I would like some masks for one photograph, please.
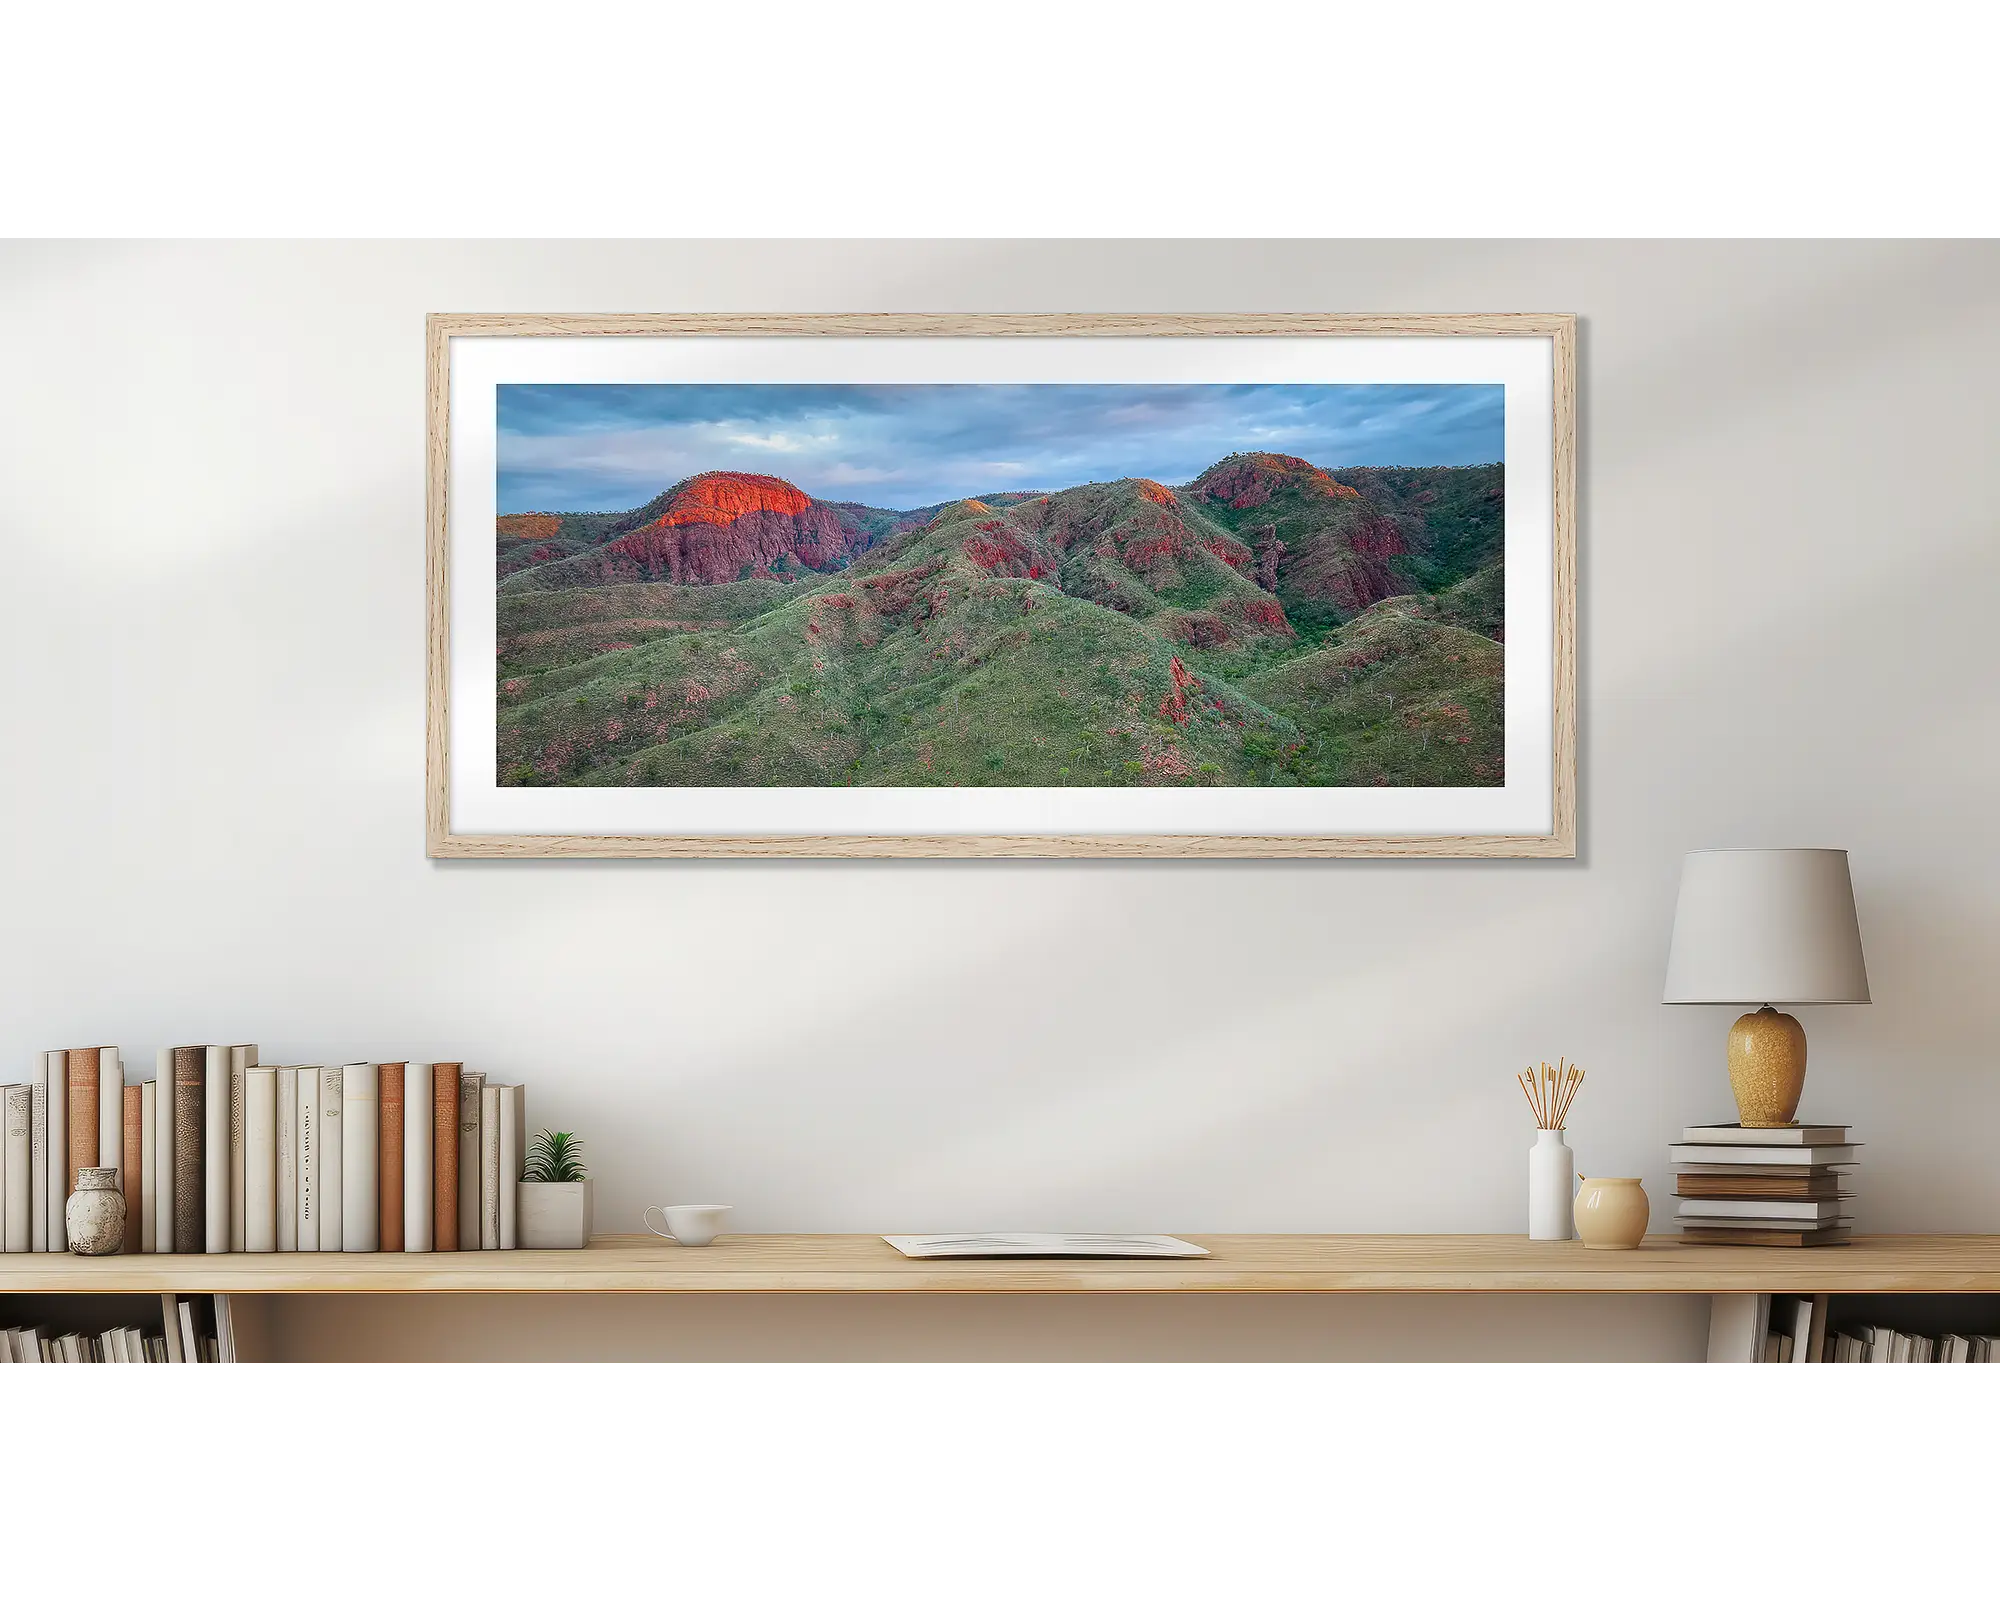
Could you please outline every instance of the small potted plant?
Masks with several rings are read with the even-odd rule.
[[[573,1133],[542,1131],[533,1142],[518,1189],[518,1236],[521,1249],[581,1249],[588,1243],[593,1223],[593,1184],[580,1157],[581,1142]]]

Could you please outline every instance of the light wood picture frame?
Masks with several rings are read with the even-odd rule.
[[[1573,857],[1576,850],[1576,318],[1566,314],[558,315],[434,313],[427,321],[427,853],[450,857]],[[1505,428],[1501,462],[1327,460],[1243,449],[1245,434],[1217,433],[1216,466],[1200,474],[993,485],[990,506],[970,483],[916,512],[880,510],[728,462],[671,480],[640,510],[501,502],[497,482],[519,457],[513,494],[561,495],[571,460],[596,462],[722,431],[673,407],[670,425],[618,429],[619,408],[701,392],[897,394],[891,422],[937,416],[936,399],[982,392],[1016,411],[1127,387],[1231,396],[1311,390],[1314,406],[1365,393],[1390,414],[1420,417],[1442,390],[1495,390],[1478,426]],[[1089,604],[1079,626],[1153,630],[1096,674],[1124,697],[1098,713],[1059,789],[1048,781],[1052,699],[1024,698],[1006,728],[1021,741],[940,776],[914,750],[928,716],[944,737],[995,738],[961,697],[900,712],[814,693],[832,649],[811,617],[838,626],[924,583],[938,584],[931,620],[966,601],[1024,613],[1002,642],[1034,638]],[[685,665],[702,646],[786,717],[876,730],[899,714],[882,746],[900,754],[799,785],[757,775],[737,788],[677,753],[735,748],[700,724],[711,693]],[[1131,561],[1115,494],[1131,491],[1173,526],[1166,587],[1127,598],[1092,563]],[[1256,682],[1341,697],[1321,743],[1251,697],[1202,665],[1206,648],[1264,652]],[[1291,550],[1285,509],[1301,494],[1366,502],[1338,508],[1381,534],[1315,550],[1305,579],[1284,577]],[[753,513],[759,529],[803,529],[797,561],[765,537],[734,575],[715,567],[738,553],[711,530]],[[564,613],[575,583],[677,613],[607,622]],[[1504,484],[1499,540],[1472,512],[1432,511],[1423,495],[1471,506],[1474,470]],[[756,649],[783,632],[793,669],[756,657],[731,607],[778,597],[754,616]],[[501,422],[547,412],[589,449]],[[746,450],[797,451],[799,435],[738,429]],[[991,644],[954,636],[934,654],[982,667]],[[852,643],[872,669],[902,614]],[[1068,701],[1071,687],[1046,668],[1022,682]],[[501,635],[501,608],[556,626]],[[1156,709],[1149,672],[1170,652],[1171,676]],[[1505,550],[1445,588],[1473,550]],[[824,737],[825,760],[875,746]],[[518,678],[494,669],[530,639]],[[673,713],[633,732],[663,692]],[[1104,403],[1088,415],[1130,417],[1145,407]],[[1451,674],[1495,680],[1457,694]],[[755,748],[746,771],[779,771]],[[1267,612],[1272,637],[1244,638]],[[1233,765],[1189,759],[1226,749]]]

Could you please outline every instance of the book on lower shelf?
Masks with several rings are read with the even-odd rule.
[[[230,1296],[222,1294],[182,1296],[161,1294],[159,1328],[126,1324],[98,1331],[52,1332],[48,1327],[16,1327],[0,1329],[0,1365],[55,1364],[133,1364],[236,1363],[239,1359]]]
[[[1805,1247],[1845,1244],[1852,1237],[1852,1179],[1858,1150],[1848,1125],[1806,1124],[1768,1128],[1723,1124],[1689,1126],[1668,1150],[1674,1165],[1677,1218],[1684,1242],[1734,1246]]]
[[[1826,1360],[1844,1364],[1992,1364],[1996,1336],[1980,1333],[1947,1333],[1935,1336],[1907,1333],[1877,1324],[1857,1324],[1834,1330]]]

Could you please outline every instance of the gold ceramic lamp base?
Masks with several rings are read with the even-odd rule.
[[[1805,1076],[1808,1045],[1802,1025],[1793,1017],[1768,1005],[1742,1016],[1733,1024],[1728,1037],[1729,1073],[1742,1127],[1750,1128],[1794,1127]]]

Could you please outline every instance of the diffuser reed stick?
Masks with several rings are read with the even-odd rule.
[[[1517,1073],[1517,1079],[1535,1115],[1537,1128],[1561,1132],[1565,1128],[1567,1114],[1586,1075],[1585,1071],[1560,1058],[1557,1066],[1552,1068],[1546,1062],[1540,1063],[1538,1071]]]

